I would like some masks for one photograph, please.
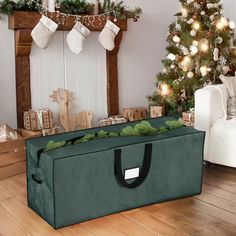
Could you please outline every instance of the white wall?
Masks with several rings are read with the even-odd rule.
[[[7,16],[1,16],[0,23],[0,125],[7,123],[14,127],[16,124],[16,107],[15,84],[15,59],[14,54],[15,56],[14,47],[14,32],[9,30],[8,31],[8,27]]]
[[[175,20],[174,14],[177,12],[180,6],[178,0],[124,0],[128,5],[139,6],[143,9],[143,14],[140,20],[136,23],[129,21],[128,32],[124,33],[124,37],[121,46],[119,57],[119,74],[120,86],[119,90],[120,100],[120,108],[134,106],[143,106],[147,105],[146,96],[154,91],[155,83],[155,77],[158,72],[162,70],[161,61],[165,56],[166,38],[169,24]],[[4,123],[8,123],[12,125],[16,124],[14,78],[14,60],[13,37],[13,32],[7,30],[7,21],[1,19],[0,22],[0,124]],[[236,2],[231,0],[223,0],[225,17],[230,17],[236,21]],[[38,50],[33,47],[33,53]],[[35,54],[31,55],[37,60]],[[31,66],[36,67],[37,63]]]

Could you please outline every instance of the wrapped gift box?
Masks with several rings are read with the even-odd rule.
[[[17,139],[21,137],[16,131],[9,126],[7,125],[4,125],[0,126],[0,143],[3,142],[10,141],[8,140],[13,140]]]
[[[123,117],[130,121],[135,121],[142,120],[147,118],[147,109],[142,107],[138,107],[140,108],[124,108],[123,111]]]
[[[25,129],[33,131],[35,131],[47,129],[52,129],[53,127],[53,112],[49,109],[41,109],[37,110],[31,110],[24,113],[24,125]]]
[[[164,110],[162,106],[151,106],[150,109],[150,117],[153,118],[162,117],[164,114]]]
[[[184,125],[189,126],[194,126],[195,118],[195,113],[192,111],[186,111],[188,112],[183,112],[182,114],[182,118]]]
[[[127,121],[126,119],[120,116],[113,116],[106,119],[102,119],[104,120],[99,121],[97,126],[100,127],[112,125],[117,124],[126,123]]]

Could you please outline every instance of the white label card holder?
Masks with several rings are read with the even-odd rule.
[[[138,167],[136,168],[125,170],[125,180],[134,179],[134,178],[138,178],[140,174],[140,168]]]

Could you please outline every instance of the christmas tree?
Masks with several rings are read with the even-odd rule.
[[[234,33],[235,23],[225,18],[222,14],[222,6],[219,0],[180,0],[182,7],[181,12],[176,14],[178,20],[170,25],[167,40],[168,44],[167,49],[167,56],[162,62],[164,67],[163,71],[157,75],[157,90],[151,98],[152,104],[161,105],[165,106],[167,113],[172,114],[179,114],[183,111],[187,111],[194,106],[194,94],[196,90],[208,84],[215,84],[220,83],[219,76],[222,74],[227,75],[234,74],[236,67],[236,49],[234,39]]]

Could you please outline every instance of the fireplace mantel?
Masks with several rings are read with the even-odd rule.
[[[32,12],[16,11],[11,15],[9,17],[9,29],[14,30],[15,32],[15,44],[16,78],[16,88],[17,110],[17,117],[18,127],[21,128],[23,127],[23,117],[24,111],[31,109],[31,98],[30,75],[30,55],[32,43],[31,31],[36,25],[40,19],[41,15],[36,12]],[[118,84],[118,55],[120,44],[122,40],[123,35],[123,31],[127,31],[127,20],[119,20],[115,22],[121,29],[115,40],[115,50],[106,52],[107,76],[107,99],[108,115],[115,115],[119,114],[119,107]],[[95,16],[93,25],[84,22],[82,23],[92,31],[101,31],[104,27],[106,23],[106,19],[100,20],[99,17]],[[73,27],[75,23],[75,17],[71,16],[66,19],[63,25],[61,23],[58,28],[59,31],[70,31]],[[56,22],[61,19],[60,13],[52,13],[48,16]]]

